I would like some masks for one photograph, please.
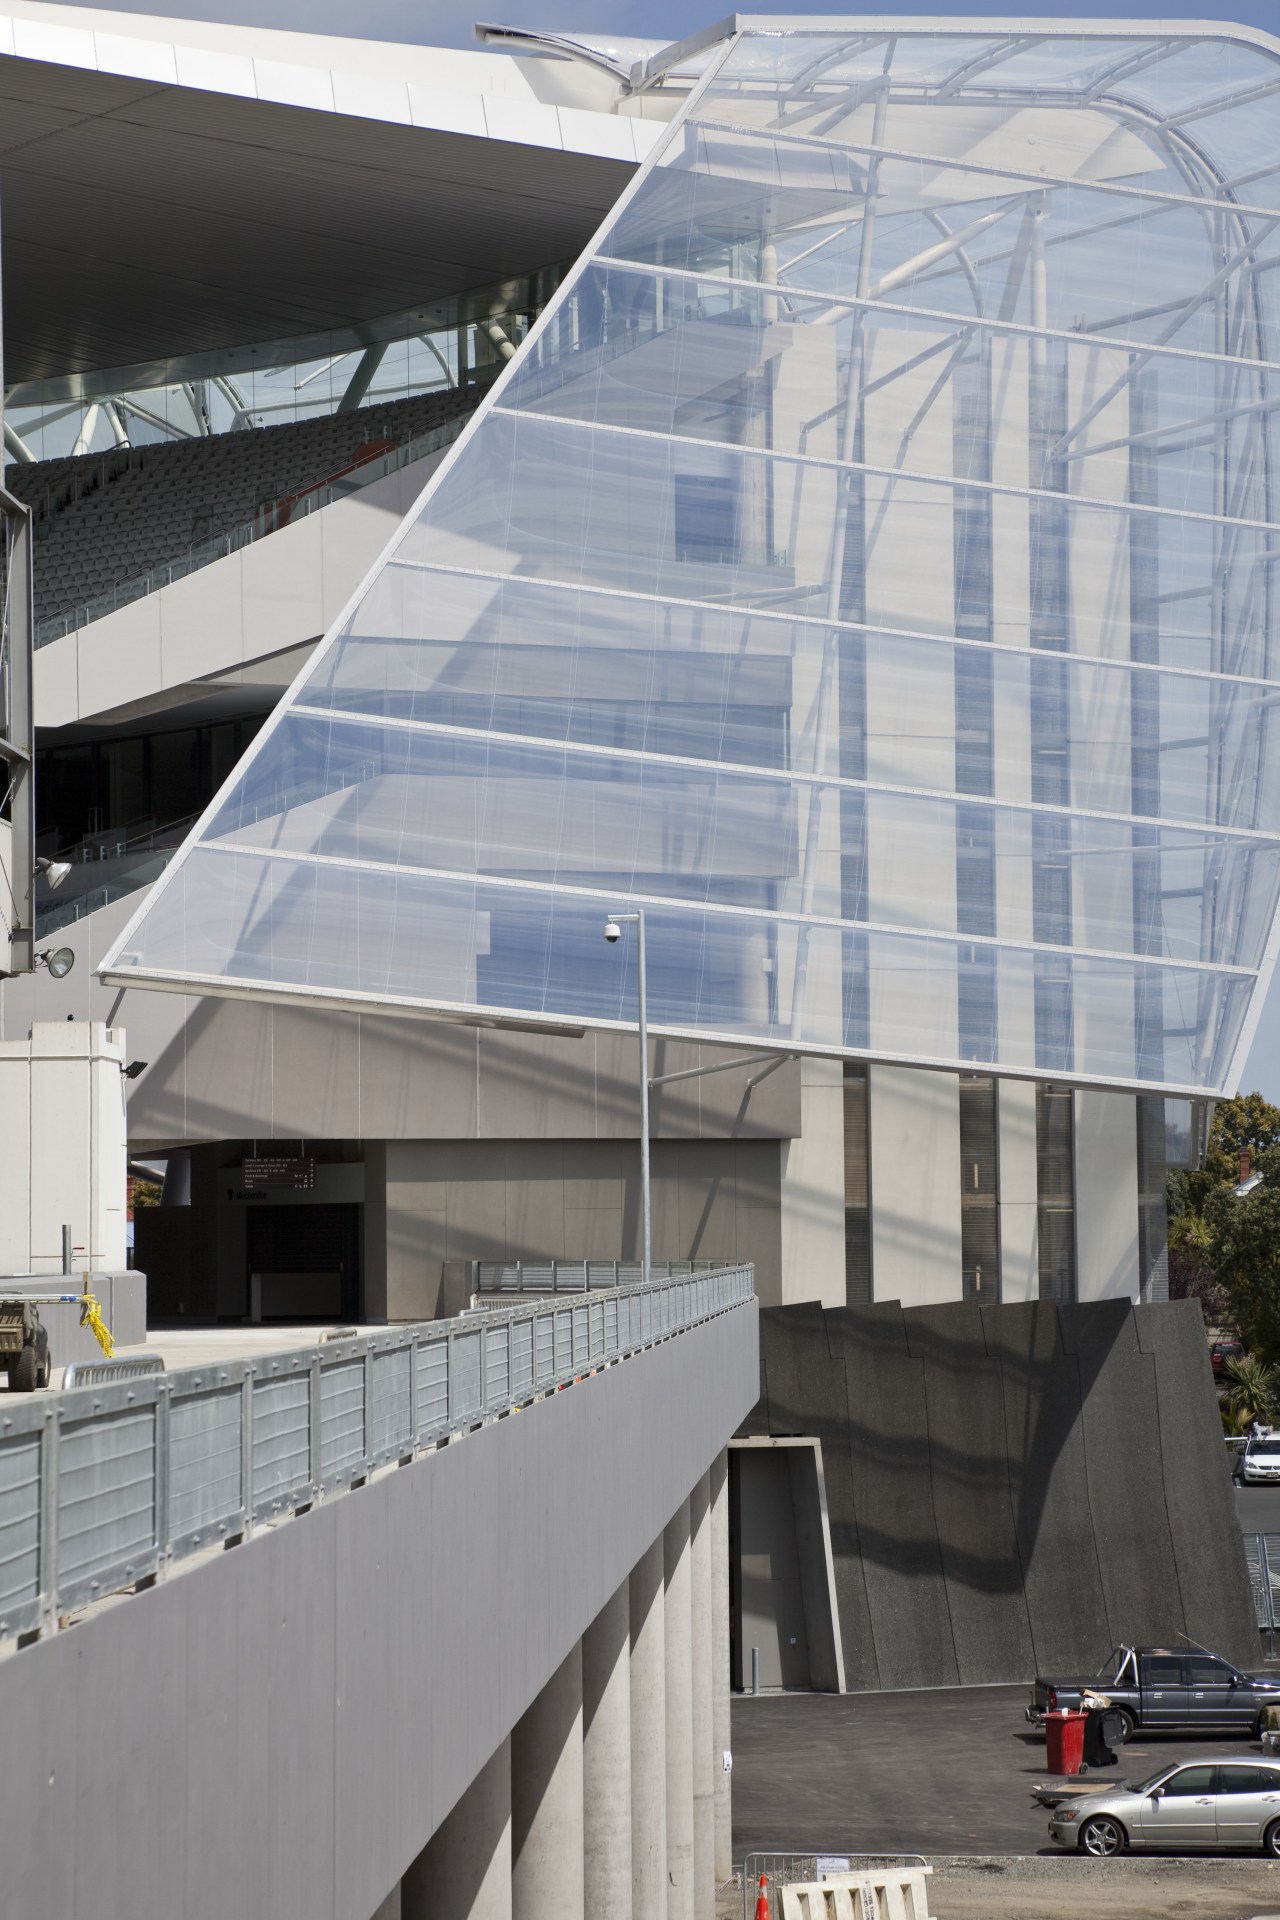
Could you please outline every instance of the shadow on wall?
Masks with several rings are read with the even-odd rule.
[[[1052,1305],[824,1308],[817,1304],[765,1310],[761,1316],[761,1398],[743,1433],[814,1436],[821,1441],[844,1663],[850,1690],[1021,1681],[1046,1670],[1094,1672],[1114,1644],[1189,1638],[1253,1665],[1258,1641],[1198,1305],[1192,1302],[1136,1308],[1122,1301],[1065,1307]]]

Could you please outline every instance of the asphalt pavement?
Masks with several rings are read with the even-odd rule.
[[[1028,1687],[1009,1686],[856,1694],[771,1694],[735,1697],[732,1708],[734,1859],[753,1851],[918,1852],[928,1855],[1024,1855],[1050,1850],[1047,1813],[1029,1798],[1033,1785],[1051,1778],[1044,1765],[1044,1737],[1024,1721]],[[1258,1752],[1250,1742],[1139,1734],[1113,1767],[1097,1774],[1100,1787],[1117,1779],[1142,1780],[1170,1761]]]
[[[1233,1490],[1240,1527],[1243,1533],[1280,1533],[1280,1486],[1240,1486]]]

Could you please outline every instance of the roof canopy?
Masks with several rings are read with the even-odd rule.
[[[600,937],[613,909],[644,909],[652,1025],[694,1038],[1111,1085],[1208,1094],[1231,1089],[1273,960],[1280,881],[1280,627],[1275,600],[1280,343],[1280,61],[1260,38],[1068,29],[963,31],[778,20],[740,30],[549,308],[341,621],[102,966],[111,981],[541,1023],[629,1024],[634,1014],[633,944]]]

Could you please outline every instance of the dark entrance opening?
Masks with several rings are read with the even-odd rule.
[[[360,1293],[360,1206],[355,1203],[251,1206],[247,1214],[247,1256],[249,1317],[255,1321],[353,1321],[358,1317]]]

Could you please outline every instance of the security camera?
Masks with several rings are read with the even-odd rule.
[[[608,943],[613,944],[617,943],[621,937],[621,930],[617,922],[611,919],[606,924],[604,928],[604,937]]]

